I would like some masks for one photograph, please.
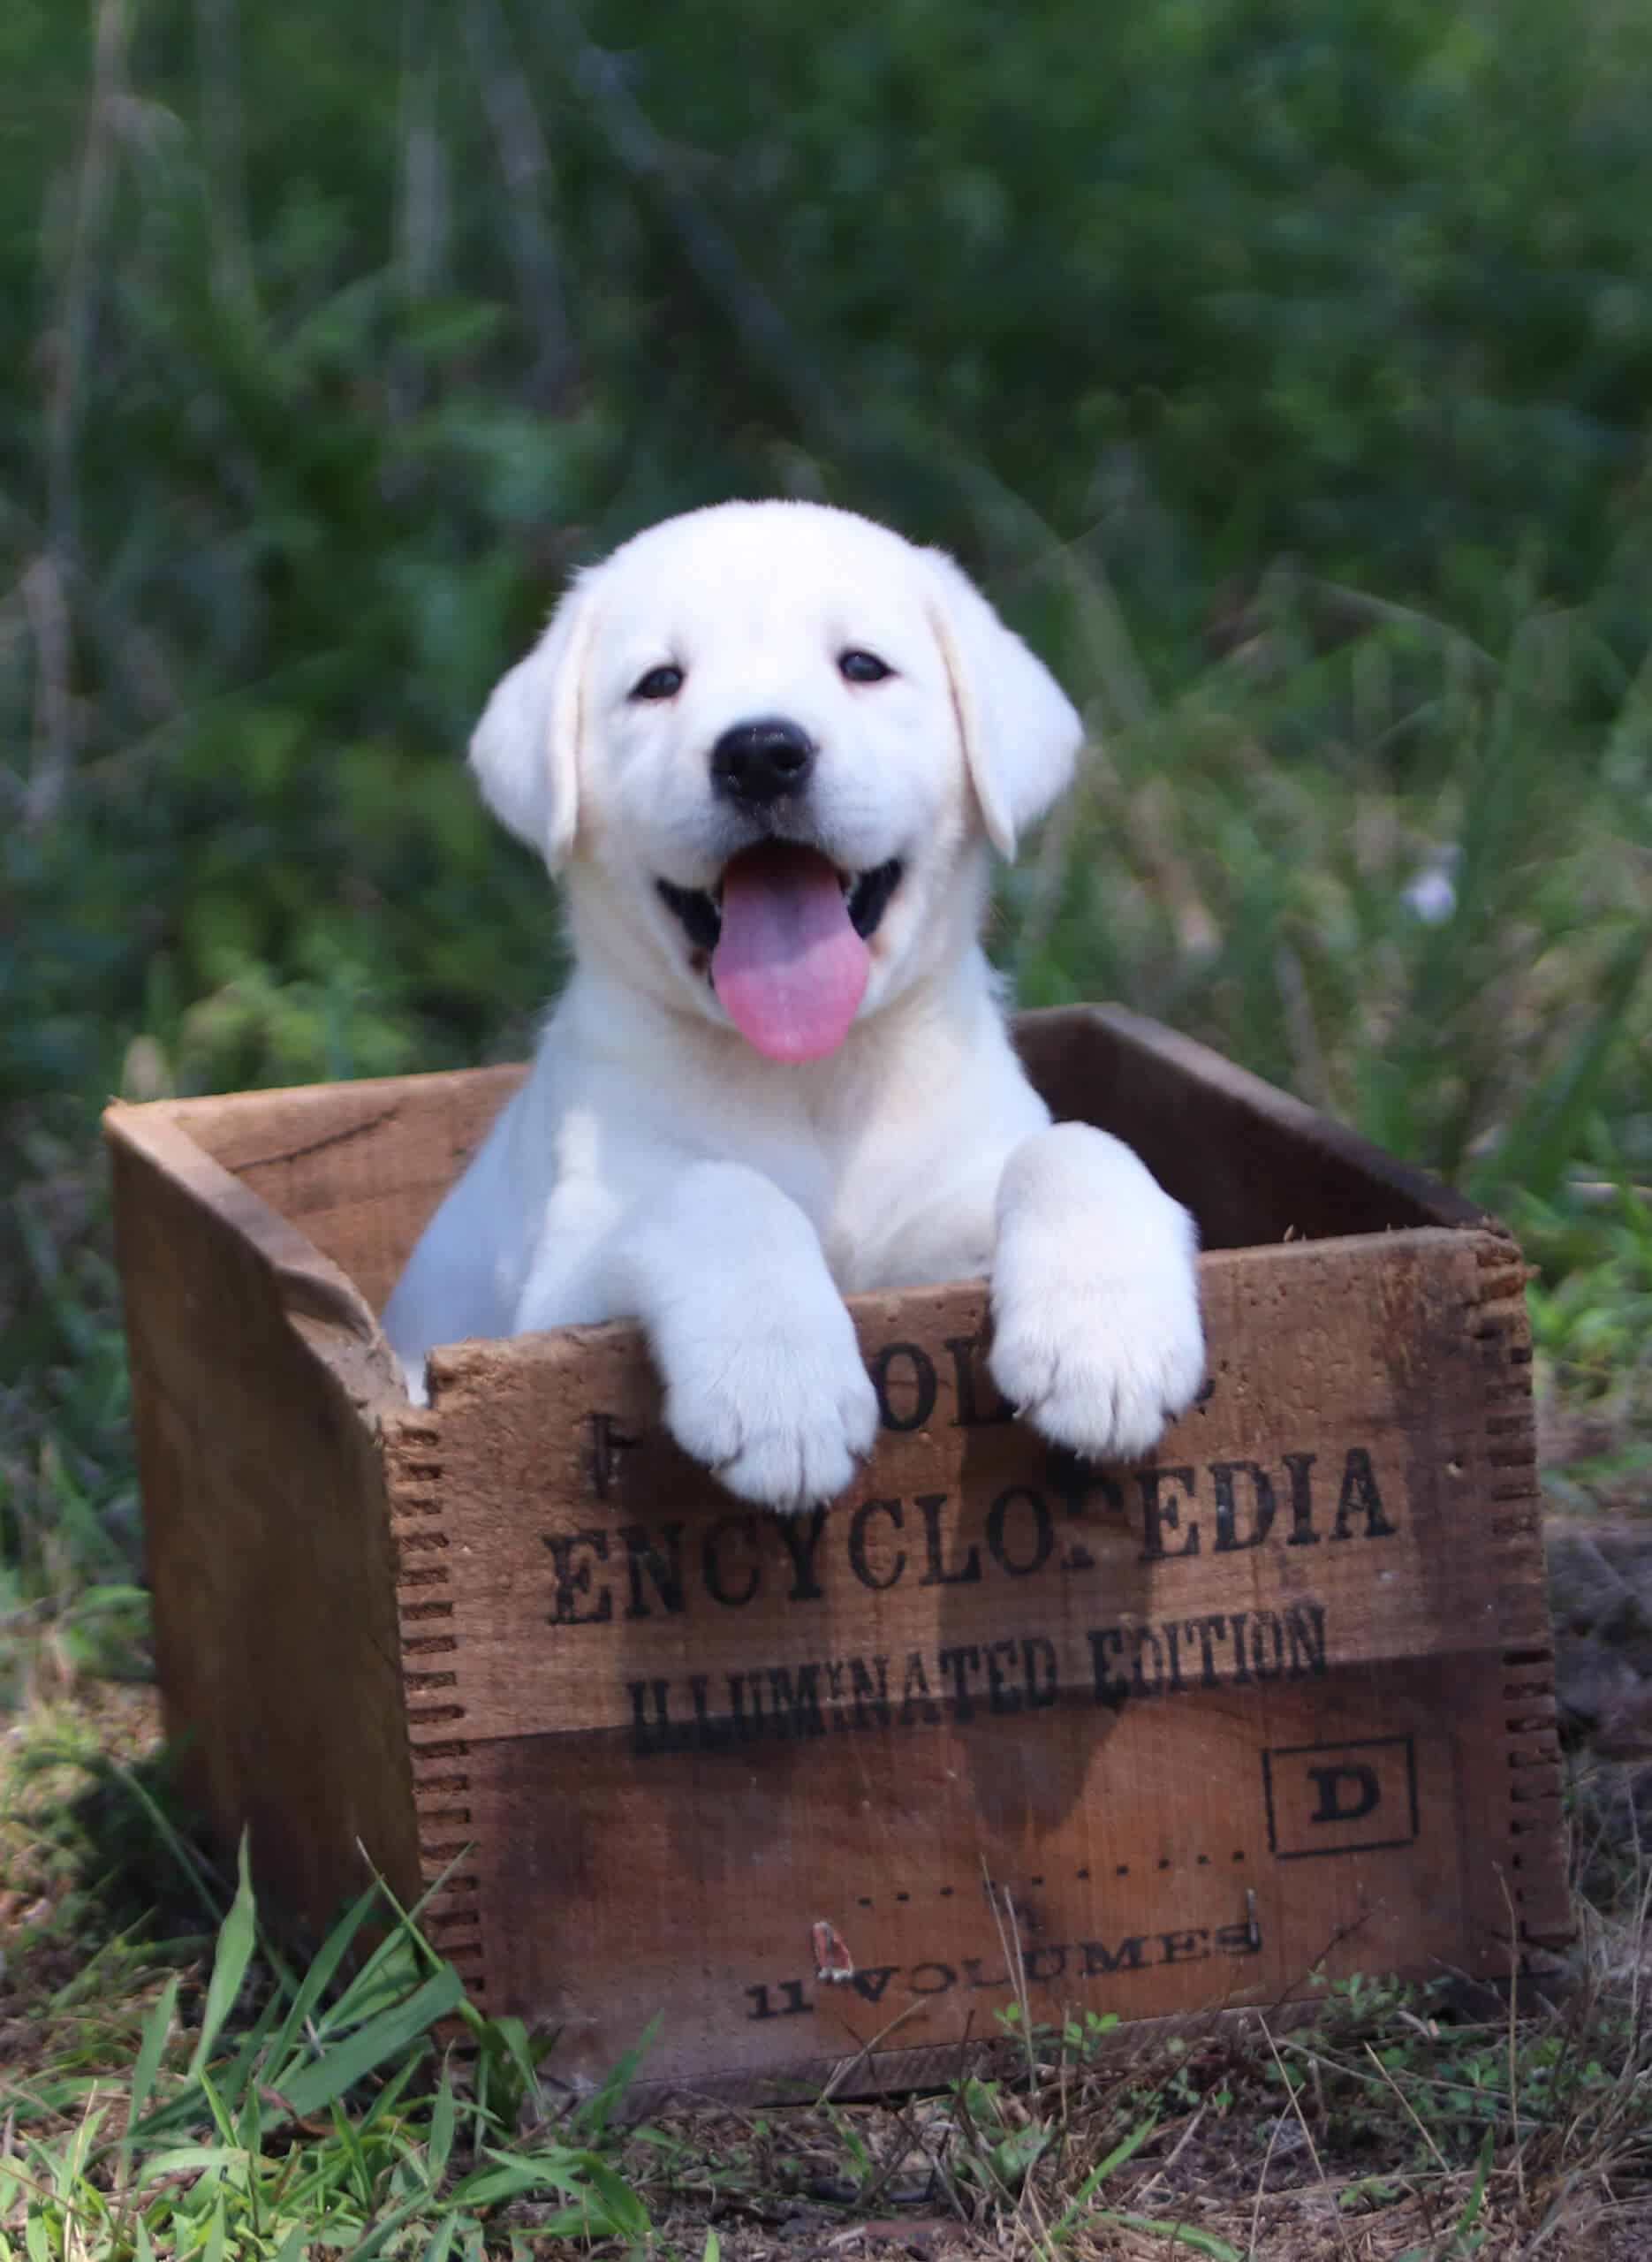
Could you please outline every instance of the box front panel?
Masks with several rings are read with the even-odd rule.
[[[1306,1991],[1312,1974],[1460,1967],[1471,1930],[1462,1849],[1467,1829],[1508,1841],[1507,1769],[1499,1767],[1501,1672],[1492,1659],[1333,1671],[1311,1687],[1278,1681],[996,1718],[983,1707],[962,1723],[935,1702],[898,1707],[890,1727],[842,1715],[786,1742],[646,1756],[620,1734],[529,1738],[481,1747],[471,1768],[472,1826],[510,1891],[484,1896],[490,1994],[563,2029],[555,2065],[565,2077],[598,2079],[658,2014],[649,2079],[694,2081],[712,2069],[817,2082],[827,2065],[859,2053],[943,2051],[1002,2032],[997,2015],[1024,1993],[1037,2023],[1086,2010],[1130,2020],[1279,2000]],[[1497,1942],[1486,1940],[1474,1967],[1497,1968]]]
[[[563,2024],[585,2071],[598,2072],[661,2012],[660,2076],[766,2075],[862,2047],[922,2052],[979,2030],[1021,1975],[1032,1993],[1136,2015],[1279,1996],[1329,1953],[1335,1969],[1506,1966],[1509,1929],[1553,1930],[1558,1902],[1541,1552],[1535,1532],[1518,1260],[1495,1234],[1426,1232],[1206,1259],[1211,1386],[1141,1468],[1095,1469],[1048,1449],[998,1403],[981,1355],[987,1314],[978,1287],[861,1300],[856,1318],[884,1411],[884,1437],[858,1489],[827,1510],[790,1520],[746,1511],[677,1453],[658,1428],[656,1385],[633,1331],[604,1328],[439,1355],[433,1405],[390,1440],[410,1720],[428,1871],[458,1862],[435,1917],[493,2007]]]

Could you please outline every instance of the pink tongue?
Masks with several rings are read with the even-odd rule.
[[[736,1026],[756,1050],[773,1059],[797,1063],[830,1054],[843,1042],[858,1008],[869,975],[869,953],[851,922],[837,874],[829,861],[811,849],[777,842],[741,852],[724,874],[721,934],[710,965],[716,995]]]

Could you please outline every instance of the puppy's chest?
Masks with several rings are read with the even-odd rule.
[[[944,1172],[898,1185],[852,1173],[838,1186],[829,1215],[816,1222],[828,1265],[839,1291],[845,1294],[971,1277],[989,1271],[994,1234],[993,1204],[989,1188],[945,1182]]]
[[[747,1119],[730,1144],[738,1156],[768,1177],[809,1218],[838,1291],[848,1294],[972,1277],[989,1269],[994,1233],[994,1208],[1002,1142],[957,1120],[954,1112],[891,1108],[874,1093],[862,1108],[834,1107],[828,1120],[759,1127]]]

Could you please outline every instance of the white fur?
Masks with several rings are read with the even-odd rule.
[[[740,1497],[792,1511],[843,1492],[874,1441],[877,1409],[842,1299],[849,1292],[991,1274],[995,1378],[1044,1435],[1095,1458],[1139,1454],[1197,1392],[1204,1364],[1191,1221],[1121,1142],[1087,1126],[1055,1126],[1015,1059],[977,934],[987,896],[986,839],[1007,851],[1070,780],[1082,725],[1057,684],[951,561],[853,515],[809,505],[729,504],[657,526],[580,578],[535,649],[494,691],[471,753],[489,806],[564,874],[577,968],[545,1030],[531,1074],[419,1242],[383,1318],[417,1396],[427,1352],[439,1343],[628,1315],[641,1319],[663,1378],[671,1433]],[[801,1066],[765,1059],[733,1029],[655,882],[709,890],[752,830],[710,791],[709,749],[731,724],[778,714],[799,723],[820,748],[807,800],[807,837],[845,871],[863,872],[899,856],[905,874],[871,942],[871,975],[856,1021],[836,1053]],[[873,685],[845,682],[836,663],[847,648],[874,651],[894,672]],[[677,697],[651,702],[628,695],[648,670],[671,664],[686,672]]]

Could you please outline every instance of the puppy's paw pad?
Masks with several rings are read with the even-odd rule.
[[[1025,1420],[1052,1441],[1094,1460],[1131,1460],[1153,1449],[1166,1426],[1193,1402],[1205,1377],[1204,1340],[1195,1298],[1184,1286],[1161,1293],[1128,1282],[1047,1294],[1032,1309],[1007,1302],[997,1311],[989,1368],[998,1386]]]

